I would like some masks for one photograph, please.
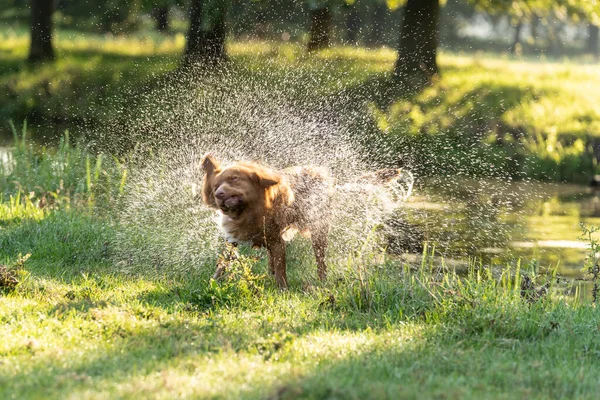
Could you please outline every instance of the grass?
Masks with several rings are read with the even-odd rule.
[[[60,248],[51,242],[54,233],[44,229],[40,241],[64,257],[33,257],[25,264],[28,274],[16,290],[0,297],[1,336],[0,394],[4,397],[35,398],[175,397],[304,398],[385,398],[410,397],[491,398],[505,397],[562,398],[594,398],[598,388],[598,312],[592,305],[554,296],[530,305],[519,296],[518,277],[495,279],[474,270],[464,280],[449,272],[443,277],[426,269],[414,273],[402,265],[389,264],[371,268],[362,280],[351,274],[324,286],[306,287],[302,285],[314,271],[291,268],[291,291],[279,293],[271,281],[262,277],[265,268],[246,260],[259,290],[247,292],[248,275],[241,274],[219,286],[208,282],[209,268],[184,280],[163,277],[156,279],[121,274],[100,256],[74,260],[72,248]],[[100,253],[101,245],[93,235],[84,235],[78,246],[87,252]],[[83,219],[91,232],[94,225]]]
[[[591,64],[577,65],[573,62],[527,61],[490,56],[466,56],[442,52],[440,57],[441,77],[434,85],[417,95],[406,97],[390,86],[387,79],[395,58],[395,52],[389,49],[372,50],[349,47],[336,47],[308,56],[300,45],[257,42],[231,42],[228,49],[237,72],[255,80],[267,73],[275,87],[283,88],[295,96],[324,96],[334,98],[346,98],[355,103],[353,111],[361,115],[357,120],[370,120],[371,124],[355,126],[358,133],[370,130],[401,145],[397,151],[413,155],[413,167],[423,174],[458,174],[525,177],[544,180],[586,182],[598,171],[593,150],[600,135],[600,116],[594,105],[600,101],[598,66]],[[0,101],[5,105],[0,113],[0,118],[21,121],[28,118],[33,126],[43,125],[47,136],[50,123],[58,125],[56,138],[60,137],[64,126],[86,127],[91,131],[111,120],[127,100],[135,96],[136,91],[146,91],[155,77],[176,69],[185,42],[182,34],[166,35],[99,36],[58,30],[56,40],[58,62],[35,67],[26,66],[25,61],[28,40],[25,32],[17,29],[0,32]],[[339,112],[350,112],[346,104]],[[448,145],[454,150],[448,157]],[[428,162],[434,156],[436,163]]]
[[[92,154],[83,144],[72,145],[65,139],[55,152],[39,154],[25,141],[12,150],[13,167],[2,170],[2,190],[6,197],[0,208],[0,260],[19,270],[17,287],[0,288],[0,398],[176,398],[483,398],[595,398],[598,391],[600,314],[587,296],[568,296],[578,286],[553,283],[555,278],[534,275],[533,266],[512,265],[496,271],[471,262],[465,277],[439,263],[427,249],[420,264],[411,265],[370,253],[333,268],[327,284],[317,283],[314,264],[302,243],[296,243],[290,254],[289,291],[279,292],[272,278],[266,276],[266,261],[245,252],[231,265],[226,279],[219,284],[209,279],[215,267],[208,263],[181,275],[164,268],[161,274],[126,269],[114,260],[117,225],[112,221],[121,189],[128,190],[121,164],[105,162],[106,156]],[[537,284],[552,283],[550,293],[533,302],[521,291],[525,274]],[[55,189],[56,167],[61,171],[63,200],[49,205],[45,203],[48,189]],[[95,176],[112,176],[111,184],[98,185]],[[35,181],[32,193],[23,195]]]
[[[81,35],[67,32],[58,32],[57,37],[57,52],[69,57],[59,57],[56,63],[32,67],[25,63],[28,42],[25,34],[13,33],[2,33],[2,44],[0,50],[2,61],[0,80],[3,94],[1,100],[4,105],[0,117],[5,120],[12,119],[19,121],[26,119],[38,123],[43,122],[60,126],[57,137],[61,136],[64,126],[81,126],[87,123],[93,125],[100,123],[102,114],[108,112],[115,103],[125,86],[139,86],[147,82],[153,74],[158,74],[174,68],[177,65],[172,53],[182,46],[183,36],[157,42],[151,39],[105,39],[99,36],[91,36],[81,39]],[[91,108],[97,111],[90,113]]]

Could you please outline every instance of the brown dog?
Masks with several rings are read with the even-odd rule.
[[[210,155],[205,155],[203,162],[203,168],[205,172],[202,193],[205,204],[218,210],[221,228],[228,242],[249,242],[255,246],[266,247],[269,259],[269,272],[274,275],[279,288],[287,288],[286,267],[286,251],[285,240],[290,240],[296,231],[311,239],[316,259],[318,275],[321,280],[325,280],[327,268],[325,258],[329,228],[330,204],[334,183],[327,173],[319,168],[303,167],[296,167],[275,171],[254,163],[237,163],[224,168]],[[386,184],[399,178],[402,170],[386,169],[362,176],[354,183],[359,185],[376,184]],[[222,272],[219,268],[214,276],[217,277]]]
[[[311,239],[317,263],[319,279],[324,280],[326,276],[325,256],[327,245],[330,191],[333,183],[326,173],[317,169],[306,167],[296,167],[277,172],[253,163],[240,163],[224,168],[210,155],[206,155],[203,161],[203,167],[205,174],[202,191],[204,203],[219,210],[221,228],[227,240],[231,242],[249,242],[255,246],[266,247],[269,259],[269,271],[274,275],[279,288],[287,288],[285,239],[291,239],[296,231]]]

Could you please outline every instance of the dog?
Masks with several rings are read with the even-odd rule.
[[[276,282],[281,289],[287,289],[286,262],[286,244],[297,232],[311,240],[316,260],[318,277],[322,281],[326,280],[327,268],[325,257],[327,246],[332,195],[335,188],[335,182],[324,169],[304,166],[287,168],[279,172],[256,163],[236,163],[224,168],[212,155],[208,154],[203,157],[202,167],[205,173],[202,185],[202,199],[207,206],[217,210],[220,227],[227,241],[232,243],[247,242],[257,247],[265,247],[267,251],[269,271],[275,278]],[[356,183],[383,184],[392,181],[400,176],[402,170],[386,169],[359,177]],[[215,280],[220,274],[223,268],[218,268],[215,274]]]

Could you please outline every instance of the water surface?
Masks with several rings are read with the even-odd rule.
[[[461,180],[443,183],[429,181],[406,204],[408,219],[416,226],[430,246],[435,245],[437,254],[450,258],[479,258],[485,262],[499,265],[520,260],[522,264],[533,265],[541,270],[557,268],[560,275],[567,277],[581,277],[585,259],[589,252],[589,242],[582,239],[581,223],[600,226],[600,190],[580,185],[521,182],[509,183],[497,181],[487,181]]]

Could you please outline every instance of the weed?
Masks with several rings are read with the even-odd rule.
[[[27,201],[41,209],[68,209],[72,207],[91,210],[95,209],[102,210],[115,205],[123,191],[127,172],[125,160],[101,154],[94,155],[81,141],[74,145],[70,144],[70,136],[67,130],[56,149],[38,148],[26,139],[27,123],[23,124],[20,137],[15,125],[11,122],[15,145],[10,153],[8,161],[0,164],[0,193],[12,196],[15,192],[27,206]]]
[[[223,306],[229,306],[249,302],[261,297],[264,291],[265,274],[256,274],[251,270],[257,259],[244,255],[240,255],[233,246],[229,246],[224,253],[219,259],[219,280],[212,278],[209,281],[207,286],[195,295],[195,301],[199,306],[207,308]]]
[[[30,254],[26,254],[25,256],[19,255],[16,261],[15,261],[9,266],[4,265],[0,265],[0,289],[4,292],[11,291],[15,289],[28,274],[24,266],[25,262],[30,258]]]
[[[600,254],[600,241],[594,237],[593,233],[600,231],[600,226],[590,226],[580,222],[580,226],[583,233],[581,239],[586,240],[589,244],[589,252],[584,266],[583,271],[589,274],[589,280],[593,283],[592,292],[592,302],[597,303],[600,290],[600,267],[598,258]]]

